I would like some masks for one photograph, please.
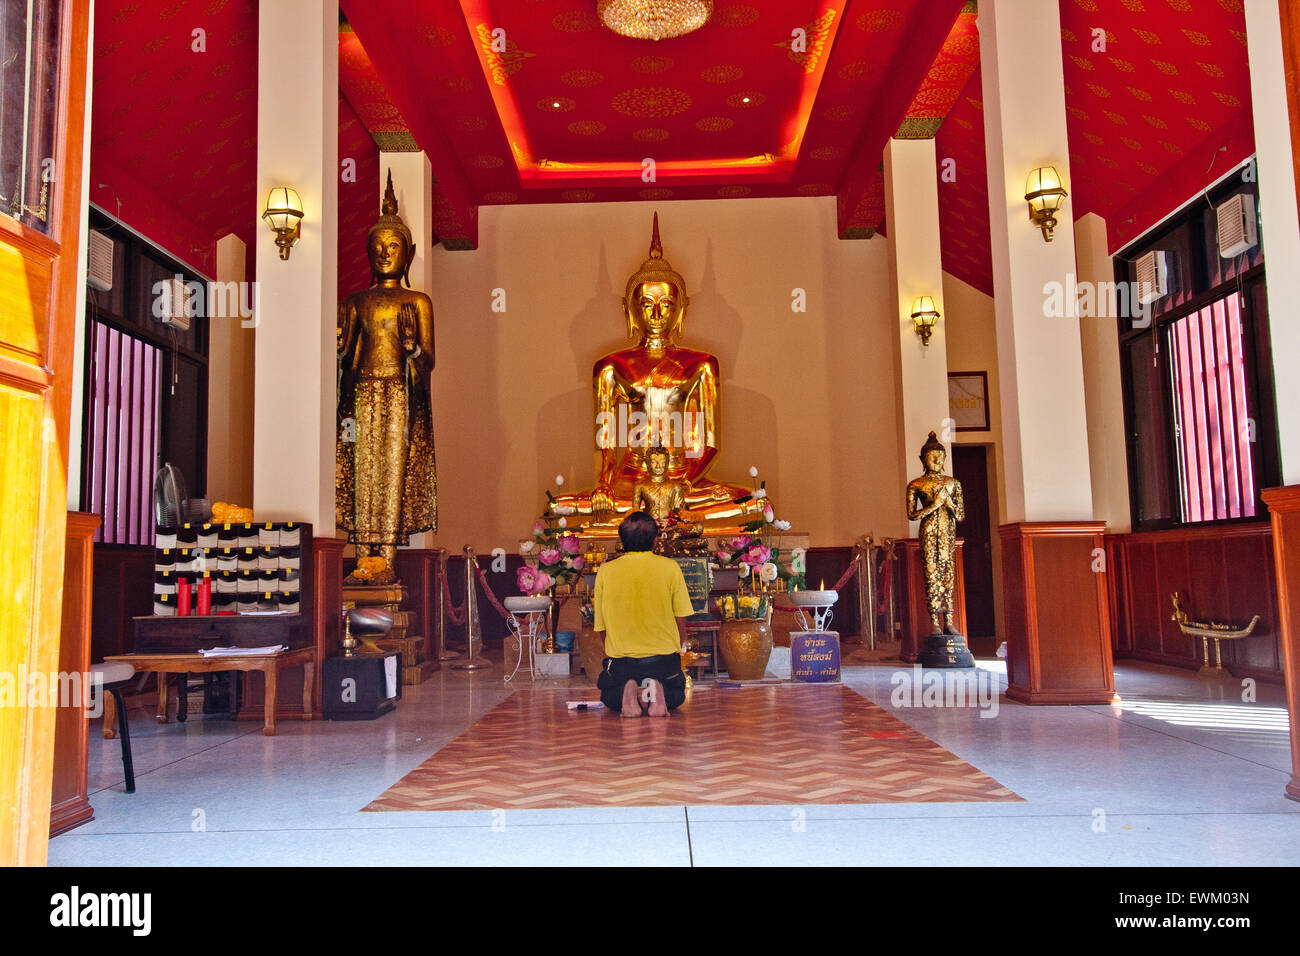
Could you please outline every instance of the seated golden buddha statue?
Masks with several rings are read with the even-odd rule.
[[[637,507],[633,491],[650,476],[648,451],[660,447],[668,452],[664,479],[681,489],[681,504],[708,533],[732,533],[761,512],[763,502],[751,499],[751,489],[710,479],[707,472],[720,449],[719,372],[717,357],[674,344],[682,332],[688,302],[683,279],[663,256],[656,213],[649,257],[628,281],[623,302],[629,336],[637,345],[602,357],[593,368],[597,445],[600,463],[596,487],[587,493],[553,496],[548,505],[550,514],[577,514],[576,524],[586,533],[613,535],[620,519]]]

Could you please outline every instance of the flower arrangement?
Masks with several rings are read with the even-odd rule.
[[[780,560],[781,550],[781,535],[792,527],[788,521],[777,519],[771,504],[766,498],[765,481],[759,483],[757,466],[751,466],[749,473],[754,482],[754,492],[735,500],[738,504],[753,500],[763,501],[761,514],[743,525],[740,530],[747,532],[724,543],[714,555],[719,567],[735,567],[739,573],[742,585],[765,588],[779,580],[790,590],[804,587],[804,571],[783,566]]]
[[[532,541],[521,542],[521,552],[527,555],[536,554],[536,565],[526,564],[517,571],[517,585],[522,595],[533,595],[545,593],[556,585],[570,585],[578,581],[585,563],[578,534],[566,532],[561,528],[549,527],[539,519],[532,527]]]
[[[768,595],[737,595],[726,595],[717,599],[715,603],[724,620],[734,620],[766,618],[768,613]]]

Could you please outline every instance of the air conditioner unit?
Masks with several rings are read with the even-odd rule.
[[[113,287],[113,266],[115,245],[112,239],[103,233],[92,229],[89,233],[87,282],[91,287],[101,291],[110,291]]]
[[[1219,252],[1222,258],[1232,259],[1258,245],[1257,223],[1254,197],[1246,193],[1237,193],[1216,209]]]
[[[163,316],[160,320],[163,324],[181,331],[188,331],[192,322],[186,311],[189,291],[185,281],[181,278],[172,278],[170,282],[170,302],[171,306],[170,313]]]
[[[1138,289],[1138,300],[1140,304],[1147,305],[1167,295],[1168,291],[1167,281],[1168,277],[1167,252],[1163,250],[1153,250],[1140,257],[1137,261],[1136,266]]]

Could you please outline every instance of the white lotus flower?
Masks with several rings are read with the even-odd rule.
[[[533,551],[534,547],[534,541],[524,541],[520,543],[520,550],[522,554],[527,554]]]
[[[567,527],[567,519],[563,516],[558,519],[558,526],[562,528]]]
[[[779,575],[778,569],[775,563],[771,562],[766,562],[760,566],[759,571],[761,581],[769,583],[776,580]]]
[[[765,488],[760,487],[753,492],[753,497],[756,499],[762,499],[766,497],[766,492]]]
[[[750,574],[750,569],[748,565],[743,563],[737,565],[738,576],[742,578],[746,577]]]
[[[558,486],[562,486],[564,483],[564,476],[561,474],[557,474],[555,478],[555,484]]]
[[[751,466],[749,470],[750,477],[757,477],[758,473],[758,470],[756,466]]]

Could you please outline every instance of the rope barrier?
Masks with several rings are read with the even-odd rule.
[[[447,615],[453,624],[457,626],[464,626],[467,620],[468,596],[459,608],[454,605],[449,589],[445,563],[443,563],[441,571],[442,585],[442,592]]]
[[[497,598],[490,586],[484,572],[474,558],[474,567],[481,585],[491,605],[503,618],[511,630],[518,630],[518,622],[512,613],[507,610]]]

